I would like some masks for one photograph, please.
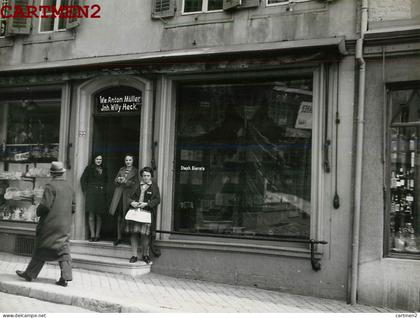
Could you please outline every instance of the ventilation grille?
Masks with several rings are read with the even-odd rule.
[[[17,236],[16,238],[14,252],[15,254],[28,256],[32,255],[32,254],[34,247],[34,243],[35,241],[33,237]]]

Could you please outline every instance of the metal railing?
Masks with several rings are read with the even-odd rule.
[[[152,230],[153,233],[170,234],[189,236],[198,236],[203,237],[222,238],[239,239],[250,240],[269,241],[286,242],[297,243],[310,244],[310,249],[311,257],[310,259],[313,271],[318,271],[321,269],[321,265],[318,259],[315,258],[315,245],[320,244],[324,245],[329,243],[325,241],[320,241],[312,239],[307,239],[293,238],[270,235],[257,234],[254,236],[232,235],[220,234],[200,233],[194,232],[167,231],[161,230]],[[160,256],[160,250],[153,246],[152,250],[155,256]]]

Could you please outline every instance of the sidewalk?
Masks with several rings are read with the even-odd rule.
[[[378,313],[403,312],[384,308],[373,307],[358,305],[352,306],[340,301],[304,296],[300,296],[248,287],[237,286],[184,279],[179,279],[151,273],[135,278],[128,276],[77,269],[73,270],[73,280],[66,288],[54,285],[60,273],[58,265],[52,264],[46,264],[40,274],[39,278],[32,282],[26,282],[15,274],[16,269],[24,270],[30,258],[0,252],[0,292],[25,296],[56,303],[78,306],[90,310],[100,312],[230,312],[244,313],[249,312],[267,313],[272,312],[303,312]]]

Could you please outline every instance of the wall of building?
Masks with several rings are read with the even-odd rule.
[[[370,28],[389,27],[420,24],[420,2],[416,0],[369,0],[369,14]]]
[[[241,44],[324,38],[338,36],[354,38],[355,28],[356,2],[351,0],[343,0],[332,3],[316,0],[294,4],[291,11],[286,5],[266,7],[264,0],[259,7],[226,12],[188,15],[182,15],[179,8],[175,17],[163,20],[151,19],[151,5],[149,1],[111,0],[104,0],[100,2],[102,9],[100,19],[84,19],[78,27],[72,31],[38,34],[38,19],[33,20],[33,29],[31,35],[23,35],[0,39],[0,60],[2,65],[14,65],[58,61],[77,58],[94,57],[184,49],[191,49],[203,47],[214,47]],[[183,1],[178,0],[178,9]]]
[[[416,260],[402,259],[384,257],[384,216],[383,183],[384,182],[382,157],[383,119],[386,102],[384,92],[384,82],[419,80],[420,58],[412,56],[406,56],[402,58],[387,57],[385,67],[380,59],[368,59],[367,76],[365,126],[363,169],[362,202],[360,236],[361,234],[360,251],[359,283],[358,296],[361,303],[398,308],[416,311],[420,309],[420,262]],[[384,72],[385,78],[381,77]]]

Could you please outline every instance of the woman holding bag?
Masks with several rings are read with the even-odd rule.
[[[151,212],[151,222],[154,222],[156,214],[156,209],[160,202],[160,194],[159,189],[156,183],[152,182],[153,173],[153,169],[149,167],[144,167],[140,172],[141,180],[140,184],[129,200],[129,204],[135,209],[139,208]],[[132,256],[129,261],[130,263],[134,263],[138,261],[138,253],[139,237],[142,251],[142,260],[148,265],[151,261],[149,255],[151,223],[142,223],[126,220],[125,227],[125,232],[130,233],[131,239]]]
[[[109,210],[109,214],[114,215],[117,210],[117,239],[113,243],[114,247],[121,243],[121,232],[122,218],[125,214],[129,208],[129,204],[128,200],[133,192],[138,186],[138,171],[133,165],[134,159],[134,155],[126,155],[124,160],[125,166],[120,169],[114,181],[116,187],[114,191],[112,201]]]

